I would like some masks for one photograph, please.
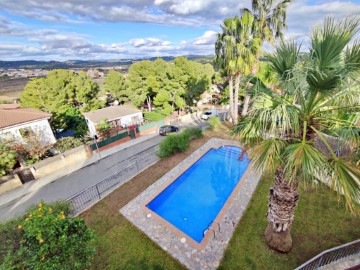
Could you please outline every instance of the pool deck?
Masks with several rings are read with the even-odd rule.
[[[226,145],[230,145],[241,146],[235,141],[230,141],[212,138],[187,158],[149,187],[119,211],[123,215],[138,228],[163,249],[169,253],[188,268],[196,270],[205,269],[216,269],[219,265],[229,241],[246,208],[259,181],[261,175],[256,175],[248,168],[222,210],[211,227],[206,234],[204,239],[200,245],[190,238],[161,218],[147,209],[145,205],[157,194],[173,181],[205,153],[211,148],[217,148]]]

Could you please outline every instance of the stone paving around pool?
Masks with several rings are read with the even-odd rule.
[[[213,230],[208,232],[211,236],[208,244],[200,249],[191,244],[191,238],[184,236],[180,236],[158,219],[148,213],[144,207],[146,203],[163,189],[167,185],[174,181],[176,177],[190,166],[211,148],[217,148],[226,145],[232,145],[241,146],[235,141],[230,141],[212,138],[187,158],[170,171],[121,209],[120,212],[130,221],[163,249],[169,253],[188,268],[193,270],[208,269],[216,269],[219,265],[225,250],[237,224],[240,220],[260,179],[260,175],[256,175],[248,168],[241,180],[241,185],[231,196],[230,201],[230,205],[226,210],[219,224],[212,225]]]

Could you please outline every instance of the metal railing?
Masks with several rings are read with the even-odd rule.
[[[327,265],[333,262],[339,262],[342,260],[348,259],[357,254],[360,256],[360,239],[337,247],[336,247],[326,250],[310,260],[306,262],[294,270],[309,270],[318,269],[323,266]]]
[[[147,168],[156,163],[159,159],[157,155],[158,147],[153,147],[143,152],[144,155],[125,167],[95,184],[83,190],[67,199],[67,201],[70,201],[73,207],[74,215],[78,215],[79,214],[102,199],[109,194],[118,187],[131,179]]]

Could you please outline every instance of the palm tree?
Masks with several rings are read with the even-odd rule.
[[[286,10],[288,6],[293,0],[252,0],[252,13],[256,20],[254,24],[254,31],[255,37],[260,38],[263,42],[267,41],[271,43],[277,38],[283,39],[283,31],[287,30],[286,19]],[[245,94],[244,104],[242,112],[242,116],[247,115],[250,102],[250,94]],[[257,65],[252,66],[252,72],[254,76],[257,71]],[[247,12],[251,12],[247,9],[242,9],[240,13]]]
[[[312,183],[323,182],[345,197],[347,207],[353,212],[358,212],[360,201],[360,171],[338,148],[339,144],[359,145],[360,89],[359,85],[360,65],[360,40],[353,40],[360,27],[359,17],[336,21],[328,17],[324,24],[314,29],[311,39],[310,52],[305,55],[300,53],[300,47],[293,42],[283,43],[277,46],[274,53],[267,55],[269,61],[278,78],[277,91],[266,91],[256,96],[248,116],[241,121],[234,131],[246,147],[253,147],[251,154],[253,167],[257,171],[267,170],[275,174],[275,182],[269,193],[269,206],[267,214],[268,225],[265,231],[265,237],[270,248],[286,253],[291,249],[292,243],[290,232],[294,216],[294,212],[299,196],[297,190],[299,183]]]
[[[216,62],[219,66],[227,71],[229,84],[230,114],[234,124],[236,125],[238,120],[238,105],[239,91],[241,75],[247,76],[246,75],[250,74],[252,65],[254,65],[261,48],[261,39],[254,36],[254,26],[255,18],[250,12],[244,11],[240,17],[236,16],[232,18],[226,18],[222,27],[222,33],[219,33],[215,44],[216,58]]]

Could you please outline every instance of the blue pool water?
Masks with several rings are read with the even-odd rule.
[[[241,148],[233,146],[225,146],[218,149],[211,149],[148,204],[147,207],[169,222],[194,240],[199,243],[202,241],[204,232],[216,218],[249,165],[250,161],[246,154],[240,161],[239,158]]]

